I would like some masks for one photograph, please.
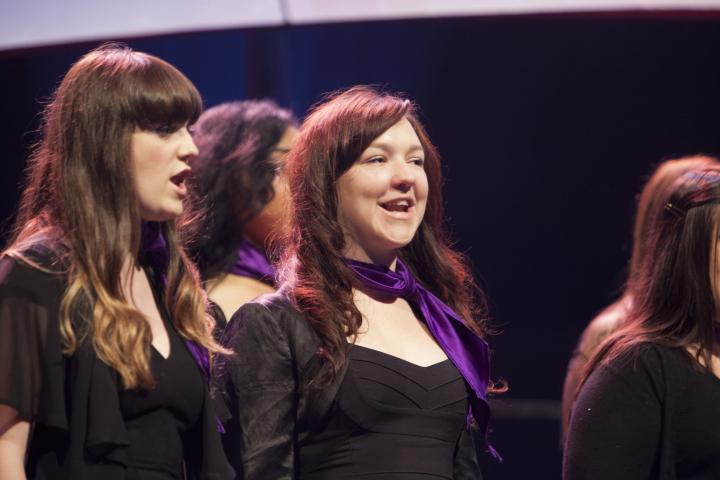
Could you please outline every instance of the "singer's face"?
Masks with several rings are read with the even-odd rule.
[[[407,119],[402,119],[375,139],[348,170],[339,177],[336,185],[338,200],[338,216],[345,235],[347,257],[363,261],[374,261],[384,258],[410,243],[423,219],[428,197],[428,181],[424,166],[424,151],[415,130]]]
[[[198,150],[188,130],[187,125],[177,126],[164,125],[152,130],[137,130],[131,134],[131,158],[136,189],[139,199],[141,219],[148,221],[168,221],[177,217],[183,212],[183,201],[187,195],[186,179],[190,170],[187,161],[198,154]]]

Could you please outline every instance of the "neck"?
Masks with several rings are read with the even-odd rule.
[[[399,297],[389,294],[384,294],[377,292],[372,291],[366,288],[361,284],[358,286],[353,288],[353,299],[355,303],[361,302],[369,300],[373,300],[385,304],[391,304],[397,301]]]
[[[264,243],[259,243],[261,242],[256,241],[256,239],[249,235],[244,235],[246,236],[243,236],[239,244],[238,243],[238,248],[244,242],[245,242],[250,245],[264,254],[266,254],[264,246]]]
[[[355,248],[349,248],[344,254],[345,257],[352,260],[384,266],[393,271],[396,269],[397,258],[397,253],[395,250],[387,252],[377,253]]]

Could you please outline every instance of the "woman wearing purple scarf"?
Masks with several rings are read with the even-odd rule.
[[[472,432],[482,448],[493,452],[486,442],[489,412],[486,396],[490,390],[484,302],[461,255],[451,249],[442,227],[441,162],[408,100],[366,87],[355,87],[331,96],[313,110],[301,127],[297,143],[287,160],[292,202],[291,227],[280,271],[280,291],[242,306],[227,326],[222,343],[236,353],[221,365],[219,383],[233,417],[226,422],[225,450],[239,475],[246,480],[269,479],[475,479],[480,478]]]
[[[221,104],[205,111],[194,127],[194,139],[201,152],[191,163],[193,170],[191,180],[204,198],[206,209],[202,224],[202,235],[194,251],[219,328],[225,327],[226,320],[243,304],[262,294],[274,292],[275,273],[265,253],[266,246],[274,235],[286,225],[285,217],[288,207],[287,183],[283,174],[284,159],[294,142],[297,133],[296,120],[290,111],[281,108],[269,100],[254,101],[250,100]]]

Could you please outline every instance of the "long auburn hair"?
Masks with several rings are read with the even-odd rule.
[[[60,305],[60,328],[64,354],[70,355],[87,340],[102,361],[116,370],[126,388],[151,388],[155,384],[149,363],[152,334],[144,315],[128,302],[121,285],[121,273],[129,251],[138,256],[141,236],[141,220],[131,160],[131,135],[136,129],[153,130],[168,125],[178,128],[195,121],[202,110],[202,101],[195,87],[182,73],[163,60],[116,44],[106,44],[86,54],[70,68],[44,110],[42,136],[29,160],[26,185],[22,194],[10,245],[4,253],[37,267],[67,275],[68,285]],[[205,312],[206,297],[200,286],[197,272],[184,253],[185,223],[180,221],[161,224],[169,258],[165,305],[181,335],[213,352],[224,351],[211,337],[212,322]],[[49,249],[55,259],[51,267],[34,262],[32,251],[37,248]]]
[[[718,324],[716,320],[720,306],[714,290],[718,271],[716,255],[720,197],[720,167],[688,171],[671,184],[660,197],[663,207],[650,214],[649,231],[645,239],[646,253],[629,286],[633,301],[629,315],[621,327],[602,344],[588,363],[581,385],[598,365],[609,362],[633,351],[634,347],[644,343],[654,343],[688,352],[697,368],[711,369],[713,355],[718,347]],[[695,350],[691,356],[689,350]]]
[[[336,182],[343,173],[348,170],[375,138],[404,118],[411,122],[425,153],[425,168],[429,184],[429,193],[425,215],[412,241],[399,251],[399,255],[422,285],[435,294],[466,320],[469,327],[480,336],[486,336],[487,309],[485,300],[463,256],[452,249],[443,226],[444,221],[440,156],[417,117],[415,104],[399,96],[380,92],[369,86],[357,86],[327,96],[324,101],[314,107],[301,126],[297,141],[287,160],[289,184],[292,201],[291,227],[281,268],[281,288],[305,316],[320,339],[322,345],[319,354],[330,363],[330,379],[345,362],[349,347],[346,339],[356,337],[363,318],[353,301],[352,289],[357,285],[354,274],[346,265],[343,254],[345,246],[343,231],[338,220]]]
[[[194,247],[194,256],[204,280],[211,279],[223,274],[234,261],[236,249],[242,240],[246,223],[254,217],[274,198],[273,184],[279,166],[271,161],[270,154],[288,128],[297,126],[297,121],[291,111],[281,108],[271,100],[247,100],[226,103],[218,105],[203,112],[194,127],[193,137],[201,153],[191,162],[193,170],[191,179],[207,205],[201,237]]]

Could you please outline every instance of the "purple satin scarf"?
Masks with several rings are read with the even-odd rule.
[[[167,284],[167,271],[169,259],[167,251],[167,245],[161,230],[161,224],[157,222],[142,222],[140,253],[138,259],[141,266],[146,267],[150,267],[160,281],[162,287],[165,288]],[[210,382],[210,375],[209,354],[205,348],[193,341],[184,339],[185,343],[204,376],[206,381]]]
[[[419,309],[429,330],[442,349],[458,370],[472,390],[468,420],[470,424],[474,420],[487,438],[490,411],[487,399],[487,391],[490,365],[488,344],[468,327],[464,321],[449,307],[441,300],[418,283],[411,272],[401,260],[397,259],[395,272],[384,266],[346,259],[347,264],[353,271],[364,287],[371,292],[402,298]],[[489,452],[499,458],[497,453],[485,439]]]
[[[263,252],[258,249],[247,240],[243,240],[237,250],[235,263],[228,269],[228,273],[231,273],[240,276],[253,278],[269,285],[274,285],[275,271],[273,267]]]

